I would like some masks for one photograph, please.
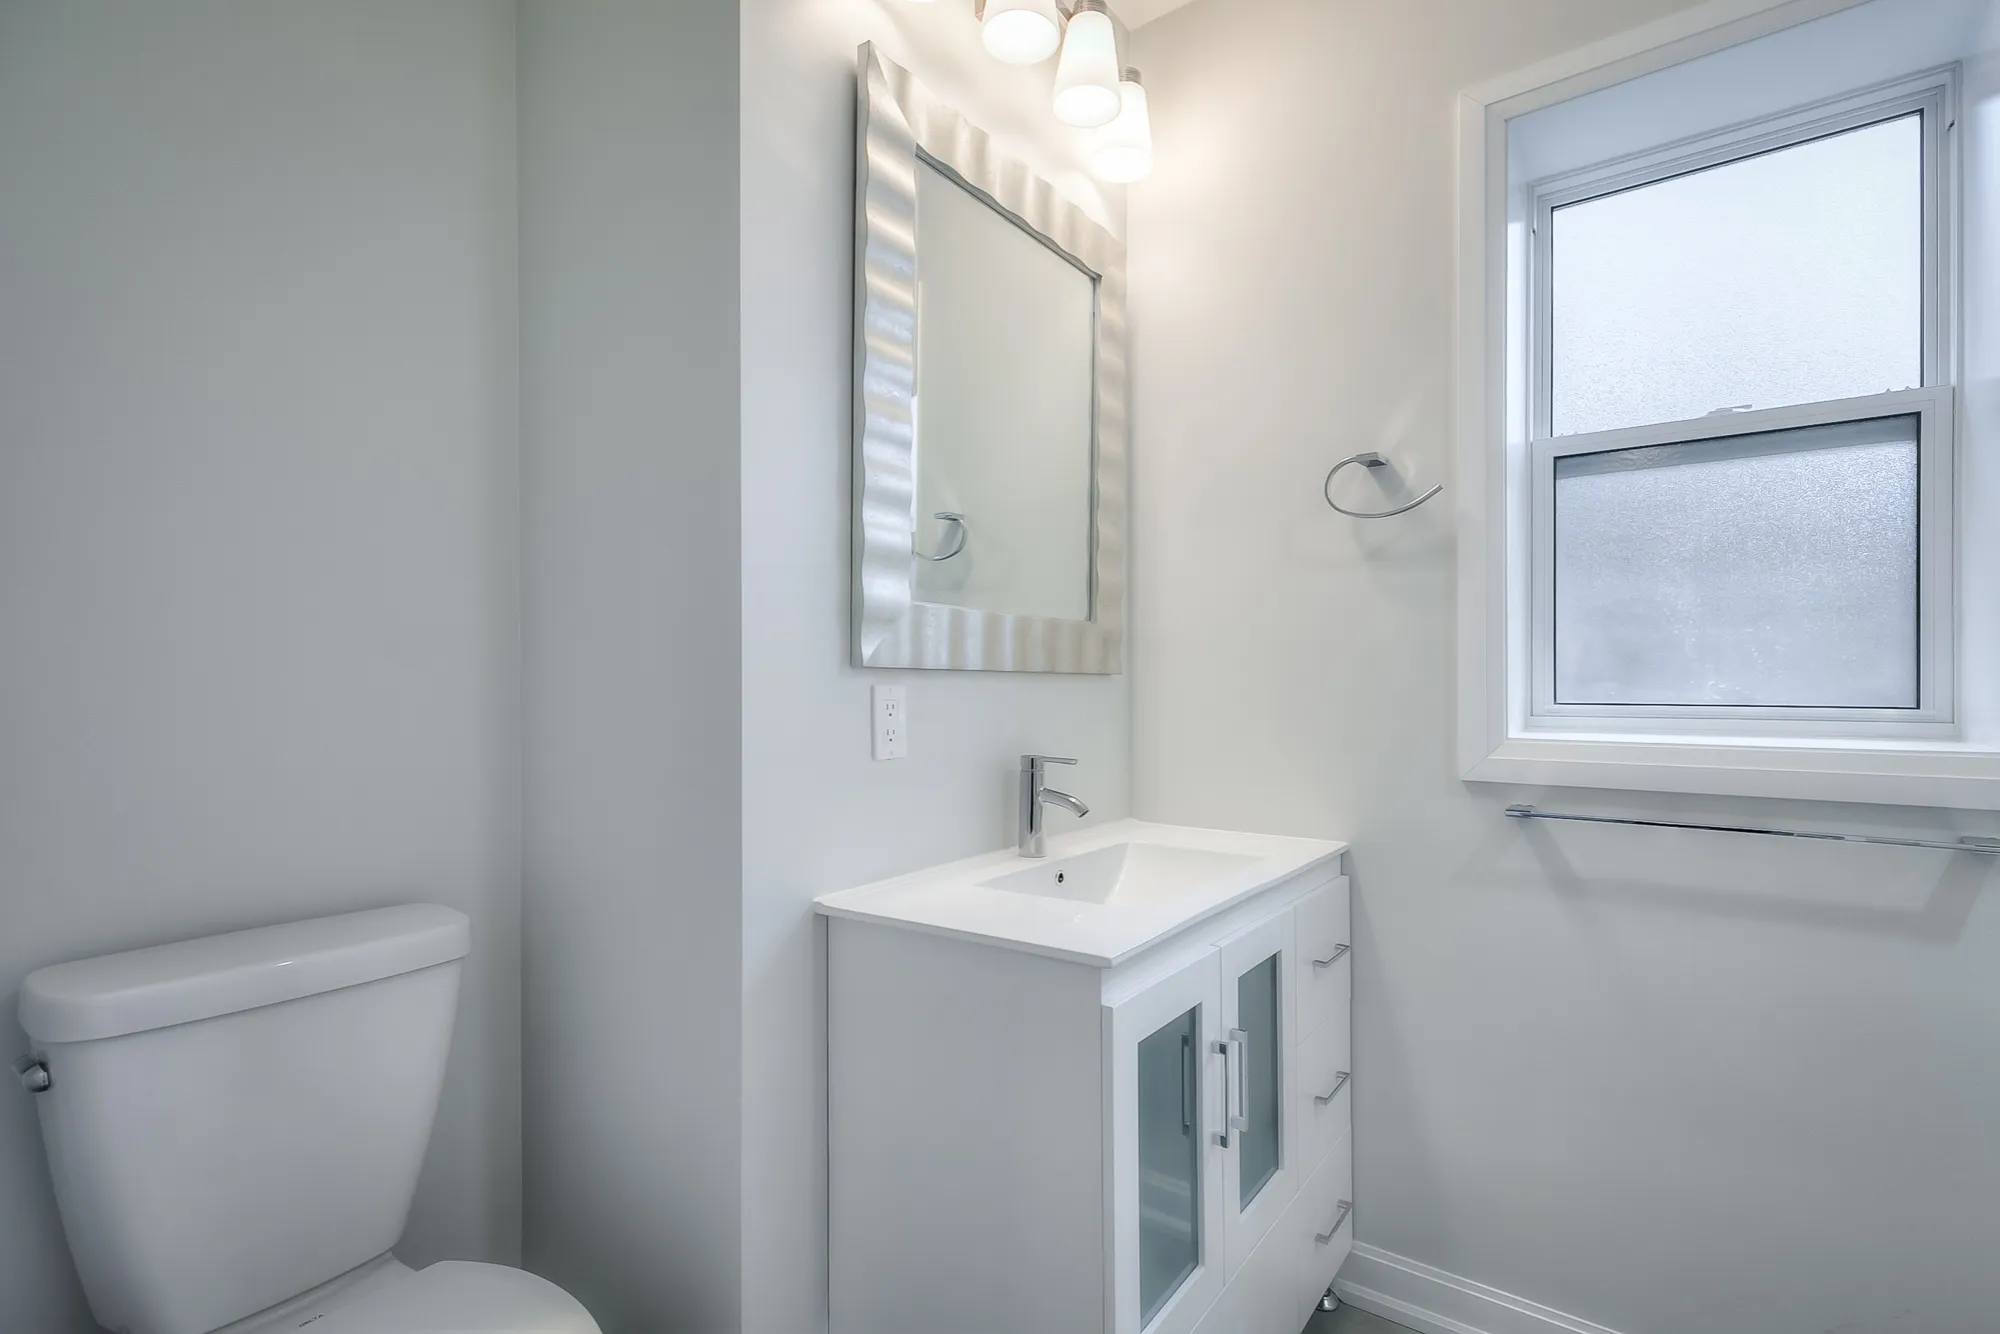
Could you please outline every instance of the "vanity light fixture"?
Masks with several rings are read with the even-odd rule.
[[[1118,117],[1102,130],[1091,156],[1091,173],[1105,182],[1124,184],[1136,182],[1150,174],[1154,163],[1147,95],[1137,68],[1124,67],[1119,87],[1122,105]]]
[[[1035,65],[1055,54],[1062,41],[1063,31],[1062,17],[1055,0],[984,0],[981,10],[981,36],[984,47],[993,56],[1006,63],[1018,65]]]
[[[1104,0],[1078,0],[1065,28],[1055,82],[1053,110],[1058,119],[1077,128],[1097,128],[1108,124],[1118,117],[1122,104],[1115,32]]]

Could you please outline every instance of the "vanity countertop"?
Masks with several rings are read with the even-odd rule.
[[[1192,828],[1122,819],[1049,839],[1046,858],[1026,859],[1010,850],[986,854],[820,897],[815,907],[826,916],[905,927],[1107,968],[1288,878],[1335,861],[1349,846],[1343,842]]]

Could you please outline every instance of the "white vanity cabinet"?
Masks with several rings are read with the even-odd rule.
[[[1122,955],[1061,947],[1057,914],[1093,909],[1049,895],[1029,907],[1028,942],[835,907],[828,928],[831,1334],[1298,1334],[1352,1244],[1347,892],[1337,845],[1280,839],[1298,850],[1336,849]],[[974,918],[1020,905],[976,901]]]

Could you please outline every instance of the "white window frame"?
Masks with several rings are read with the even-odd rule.
[[[1716,0],[1467,93],[1460,98],[1458,422],[1460,492],[1460,762],[1467,780],[1966,807],[2000,807],[2000,749],[1969,731],[1961,696],[1957,571],[1959,534],[1956,309],[1955,70],[1937,69],[1529,185],[1526,200],[1508,178],[1507,124],[1519,116],[1848,7],[1854,0]],[[1895,414],[1919,417],[1921,692],[1916,710],[1554,706],[1550,671],[1553,629],[1548,612],[1548,510],[1554,458],[1574,452],[1703,439]],[[1924,388],[1888,394],[1557,438],[1549,436],[1548,250],[1555,207],[1909,114],[1924,112],[1925,192]]]

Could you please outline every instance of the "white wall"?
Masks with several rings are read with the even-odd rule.
[[[242,4],[223,0],[0,4],[0,644],[0,1030],[8,1059],[24,1047],[11,1002],[32,967],[103,951],[396,901],[436,900],[470,912],[475,933],[440,1116],[403,1252],[410,1260],[519,1254],[518,815],[513,7],[476,0]],[[30,1097],[0,1089],[0,1284],[7,1327],[49,1334],[92,1329],[60,1234]]]
[[[1081,170],[1081,137],[1058,126],[1047,111],[1051,67],[1016,72],[984,55],[967,5],[878,0],[770,0],[742,9],[743,825],[743,1329],[761,1334],[793,1334],[823,1327],[825,1295],[824,973],[809,901],[818,894],[1008,843],[1018,753],[1037,750],[1080,757],[1070,783],[1101,818],[1126,812],[1129,721],[1125,679],[864,671],[848,667],[847,631],[854,49],[870,39],[1118,231],[1123,206],[1096,195]],[[911,757],[879,765],[869,759],[869,683],[878,679],[910,682]]]
[[[1936,854],[1614,829],[1523,829],[1500,815],[1507,803],[1862,828],[1993,830],[1991,816],[1466,786],[1453,769],[1453,494],[1399,521],[1369,526],[1333,515],[1318,497],[1324,470],[1347,452],[1380,447],[1419,485],[1450,477],[1453,98],[1457,90],[1663,14],[1665,0],[1399,0],[1236,0],[1192,5],[1139,32],[1161,160],[1130,205],[1135,373],[1135,808],[1144,817],[1354,840],[1358,1240],[1634,1334],[1692,1329],[1958,1331],[1990,1327],[2000,1294],[2000,923],[2000,891],[1988,869]]]
[[[737,1326],[740,863],[740,690],[737,393],[737,17],[735,5],[660,4],[655,0],[526,0],[521,6],[526,770],[526,1176],[528,1261],[583,1300],[609,1334],[729,1331]]]

